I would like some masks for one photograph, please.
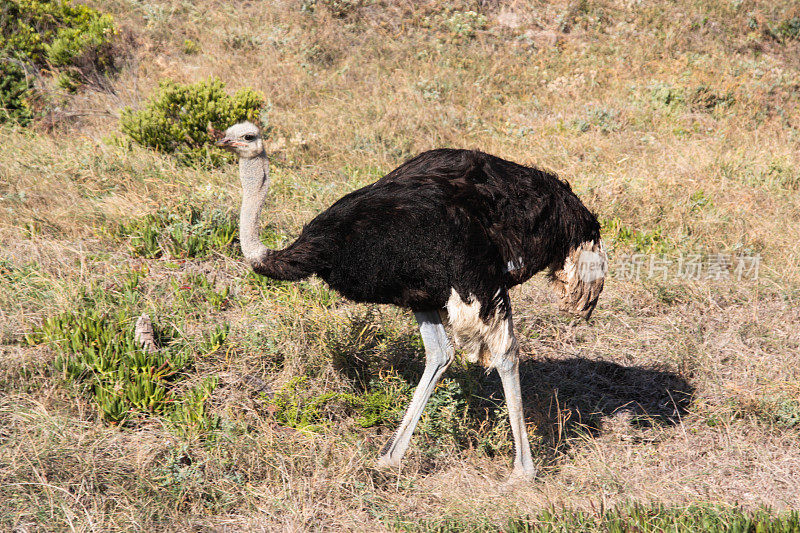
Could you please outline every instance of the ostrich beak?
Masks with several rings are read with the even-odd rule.
[[[247,144],[233,139],[226,136],[216,141],[215,144],[218,147],[224,148],[245,147],[247,146]]]

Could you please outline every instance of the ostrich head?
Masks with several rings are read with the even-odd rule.
[[[239,157],[240,177],[245,200],[256,203],[260,209],[260,203],[264,202],[269,185],[269,168],[260,129],[250,122],[245,121],[233,125],[223,132],[216,130],[209,123],[208,133],[215,142],[216,146],[228,150]]]
[[[588,320],[591,316],[603,287],[607,268],[607,257],[601,239],[596,241],[588,240],[569,252],[562,266],[552,268],[550,276],[555,290],[560,300],[560,309]]]
[[[209,123],[209,135],[216,141],[216,146],[226,149],[234,153],[243,159],[250,159],[260,156],[264,151],[263,142],[259,128],[250,122],[246,121],[234,125],[228,128],[224,133],[214,129]]]

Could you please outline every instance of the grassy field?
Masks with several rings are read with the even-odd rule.
[[[800,11],[795,1],[459,1],[454,3],[323,0],[258,2],[110,0],[88,3],[112,15],[118,27],[118,68],[102,82],[67,95],[43,81],[61,105],[30,126],[0,125],[0,530],[116,530],[237,531],[241,530],[572,531],[798,531],[800,525]],[[391,434],[423,369],[422,347],[411,313],[396,308],[349,304],[316,279],[291,284],[261,279],[249,273],[237,248],[235,225],[240,193],[236,166],[191,167],[125,140],[117,121],[124,107],[141,108],[163,78],[192,83],[214,75],[232,90],[252,86],[269,102],[262,116],[272,163],[272,187],[263,218],[270,246],[285,245],[309,219],[344,193],[373,181],[419,151],[439,147],[475,148],[558,172],[600,218],[611,258],[610,277],[590,325],[559,315],[548,286],[538,277],[511,293],[522,356],[523,397],[539,476],[534,483],[506,485],[513,445],[498,377],[457,361],[437,389],[399,473],[374,469],[378,450]],[[151,314],[165,352],[148,356],[130,344],[135,320],[143,312]]]

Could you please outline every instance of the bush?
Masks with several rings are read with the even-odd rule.
[[[24,123],[32,118],[31,102],[33,97],[33,89],[29,81],[28,73],[45,69],[58,75],[60,85],[73,90],[97,75],[113,67],[112,40],[117,32],[112,17],[83,5],[73,5],[69,0],[0,0],[0,90],[0,121],[13,120]]]
[[[31,103],[31,87],[27,74],[21,64],[13,63],[7,58],[2,58],[0,62],[0,123],[9,120],[24,124],[30,121],[33,115]]]
[[[59,82],[62,87],[73,90],[88,80],[87,75],[106,71],[113,66],[113,59],[110,48],[110,41],[115,32],[113,21],[110,16],[102,15],[82,27],[66,28],[60,31],[52,43],[47,46],[47,52],[50,65],[60,70]]]
[[[235,123],[245,120],[256,122],[264,105],[264,96],[249,88],[240,89],[231,97],[225,90],[225,84],[215,77],[192,84],[180,84],[169,80],[161,82],[159,89],[142,110],[135,111],[130,108],[124,109],[120,121],[122,132],[141,145],[174,155],[184,164],[214,166],[232,157],[217,150],[210,150],[213,140],[206,129],[209,123],[222,131]]]

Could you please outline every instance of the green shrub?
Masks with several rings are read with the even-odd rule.
[[[272,401],[273,418],[280,425],[306,431],[317,432],[323,429],[334,414],[347,408],[348,395],[336,392],[328,392],[314,396],[308,394],[307,376],[301,376],[292,379],[276,394]]]
[[[8,59],[0,59],[0,123],[8,120],[24,124],[30,121],[33,115],[31,103],[31,85],[28,77],[23,67],[19,64],[13,63]]]
[[[113,58],[110,51],[110,41],[115,32],[113,20],[109,15],[101,15],[80,28],[66,28],[58,33],[53,42],[46,47],[50,65],[60,69],[60,84],[65,88],[74,90],[85,81],[85,77],[87,73],[107,71],[113,64]]]
[[[323,431],[330,421],[348,415],[352,415],[356,424],[364,428],[380,426],[393,428],[402,417],[405,405],[411,397],[411,388],[396,374],[388,374],[381,382],[375,382],[372,390],[359,393],[336,392],[330,391],[315,396],[308,393],[308,377],[302,376],[292,379],[272,399],[273,418],[281,425],[305,431],[316,432]]]
[[[184,164],[214,166],[224,161],[230,160],[230,156],[219,150],[212,150],[213,141],[206,130],[209,123],[217,129],[223,130],[236,123],[244,120],[257,121],[264,105],[264,96],[249,88],[241,89],[231,96],[225,91],[225,84],[216,77],[191,84],[181,84],[171,81],[162,81],[158,90],[142,110],[135,111],[130,108],[124,109],[120,121],[122,132],[141,145],[174,155]]]
[[[393,331],[375,315],[375,309],[368,309],[363,315],[354,317],[342,327],[331,327],[324,334],[323,343],[335,369],[350,382],[350,391],[325,398],[330,404],[313,403],[306,388],[296,386],[289,395],[275,396],[285,403],[277,405],[279,414],[290,405],[298,407],[295,419],[319,424],[326,419],[318,414],[335,412],[335,407],[343,407],[357,425],[366,428],[373,427],[394,430],[400,422],[423,372],[423,345],[418,335],[402,331]],[[437,455],[468,448],[477,449],[488,455],[507,453],[513,445],[505,402],[486,393],[483,369],[456,360],[437,386],[424,410],[415,433],[417,445],[427,454]],[[311,404],[317,414],[312,414],[305,408]]]
[[[93,77],[113,67],[112,41],[117,32],[112,17],[83,5],[73,5],[69,0],[0,0],[0,67],[0,105],[3,111],[0,115],[0,121],[13,120],[24,123],[32,118],[31,104],[33,89],[27,74],[45,69],[57,75],[61,85],[73,90]]]

